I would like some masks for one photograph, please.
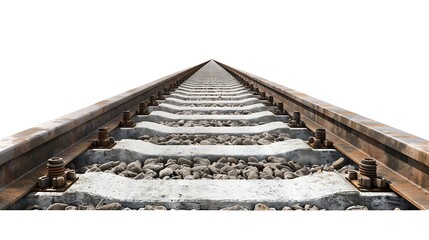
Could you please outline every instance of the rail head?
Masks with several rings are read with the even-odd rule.
[[[252,84],[268,95],[272,95],[276,101],[282,102],[292,110],[301,112],[304,117],[321,127],[325,128],[331,134],[345,141],[357,151],[354,152],[362,151],[365,155],[373,157],[403,179],[398,178],[398,182],[410,181],[410,185],[414,184],[416,189],[422,189],[426,198],[429,191],[429,141],[394,128],[333,105],[260,77],[218,62],[223,67],[232,74]],[[429,208],[429,199],[425,199],[424,201]],[[362,156],[362,154],[355,154],[355,156]],[[355,161],[360,161],[360,159],[352,159]],[[353,158],[353,153],[349,155]]]
[[[124,111],[130,109],[151,95],[155,95],[162,87],[166,87],[171,83],[189,76],[208,62],[204,62],[190,68],[177,72],[141,86],[117,95],[66,115],[2,139],[0,139],[0,189],[23,175],[47,160],[49,158],[65,149],[82,138],[90,134],[100,126],[110,121]]]

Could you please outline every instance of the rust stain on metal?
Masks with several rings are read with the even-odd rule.
[[[273,96],[276,100],[285,104],[284,109],[289,112],[299,111],[303,120],[308,128],[313,131],[321,127],[327,129],[326,138],[333,142],[333,147],[354,161],[359,164],[362,159],[371,157],[377,159],[378,172],[389,181],[391,189],[421,209],[429,209],[429,141],[417,137],[340,108],[311,97],[304,94],[248,73],[217,62],[234,76],[238,76],[252,86],[257,85],[261,89]]]
[[[149,94],[154,94],[159,90],[164,88],[175,82],[183,81],[205,64],[206,62],[170,75],[100,102],[80,110],[63,117],[41,125],[35,128],[29,129],[6,138],[0,140],[0,209],[6,208],[29,192],[37,185],[39,177],[47,174],[46,164],[48,158],[55,156],[62,157],[66,164],[92,146],[93,140],[98,137],[95,131],[98,126],[106,127],[109,129],[114,129],[118,127],[122,116],[114,117],[112,121],[112,115],[117,116],[121,111],[128,110],[136,111],[138,103],[145,99],[149,99]]]

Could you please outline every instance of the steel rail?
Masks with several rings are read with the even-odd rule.
[[[238,79],[252,84],[268,96],[273,96],[275,101],[284,103],[284,108],[290,113],[297,111],[301,112],[303,120],[308,128],[313,131],[317,128],[322,127],[326,129],[328,139],[332,141],[336,149],[354,161],[359,163],[362,158],[370,156],[378,160],[378,173],[388,179],[393,190],[420,209],[429,209],[429,142],[425,140],[337,107],[267,80],[221,63],[216,62]],[[53,156],[60,156],[68,163],[87,149],[96,135],[95,131],[101,126],[105,126],[112,130],[117,127],[123,111],[136,109],[138,104],[173,83],[181,83],[208,62],[205,62],[191,68],[178,72],[75,112],[39,126],[0,140],[0,209],[6,208],[30,191],[36,183],[39,176],[46,174],[46,160]]]
[[[266,92],[267,96],[273,96],[275,101],[284,103],[284,109],[291,113],[295,111],[301,112],[302,118],[309,129],[313,131],[317,128],[322,127],[326,129],[328,139],[332,141],[336,149],[357,163],[366,157],[374,157],[377,161],[379,174],[387,178],[393,191],[400,195],[420,209],[429,209],[429,141],[415,136],[351,112],[314,98],[265,79],[221,63],[216,62],[239,80],[252,84],[262,92]]]
[[[37,178],[47,173],[46,164],[48,159],[54,156],[60,156],[68,163],[87,149],[91,144],[91,139],[96,139],[96,130],[101,126],[106,126],[111,130],[117,127],[123,111],[135,109],[138,104],[153,95],[174,83],[178,84],[185,80],[208,62],[205,62],[195,66],[175,73],[113,97],[59,118],[0,140],[0,209],[5,209],[26,194],[34,187],[37,182]]]

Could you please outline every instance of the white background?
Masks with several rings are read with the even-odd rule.
[[[209,59],[214,59],[278,83],[354,112],[429,140],[429,129],[427,125],[427,82],[429,78],[429,6],[425,1],[245,1],[104,1],[0,1],[0,104],[2,110],[0,120],[0,138],[10,135],[66,114],[177,71],[200,63]]]

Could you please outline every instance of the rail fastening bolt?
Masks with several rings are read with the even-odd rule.
[[[131,119],[131,115],[130,111],[124,111],[123,114],[123,121],[130,121]]]
[[[259,88],[255,88],[255,91],[253,95],[260,95]]]
[[[48,176],[52,182],[54,189],[56,186],[60,187],[64,185],[66,183],[63,181],[59,180],[57,183],[53,180],[57,178],[61,178],[65,179],[66,178],[65,167],[65,163],[63,159],[59,157],[53,157],[49,159],[48,160],[47,166],[48,170]]]
[[[286,111],[284,109],[284,104],[282,103],[277,103],[277,107],[275,113],[277,115],[285,115],[286,113]]]
[[[159,91],[158,93],[158,97],[157,100],[165,100],[165,99],[162,92]]]
[[[152,106],[158,106],[158,104],[156,100],[154,95],[153,95],[151,96],[150,97],[150,101],[149,105]]]
[[[109,137],[109,132],[107,128],[106,127],[102,127],[98,129],[98,140],[100,141],[104,141],[108,139]]]
[[[318,128],[317,130],[316,128],[315,135],[315,139],[320,141],[322,144],[326,138],[326,130],[323,128]]]
[[[269,106],[273,106],[274,104],[274,100],[273,96],[268,96],[268,104]]]
[[[139,107],[138,114],[141,115],[148,115],[149,113],[149,112],[147,108],[147,103],[141,102],[139,103]]]

